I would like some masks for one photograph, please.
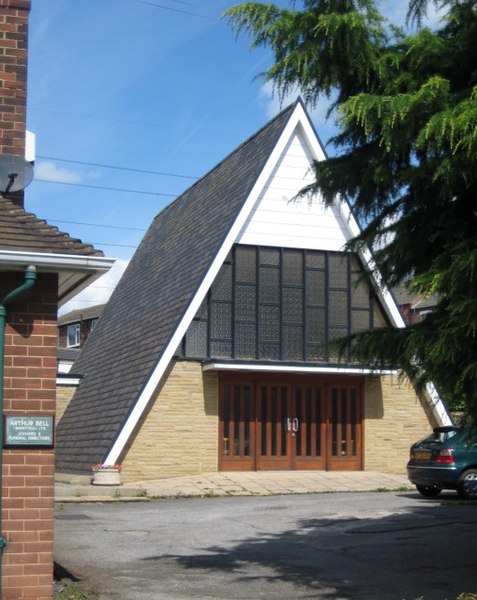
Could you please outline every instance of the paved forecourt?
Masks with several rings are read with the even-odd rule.
[[[194,476],[177,477],[152,481],[130,483],[119,486],[99,486],[58,483],[56,487],[56,501],[83,501],[139,499],[162,497],[245,496],[255,495],[265,496],[270,495],[374,491],[414,489],[405,475],[388,474],[364,471],[263,471],[261,472],[226,472],[206,473]]]

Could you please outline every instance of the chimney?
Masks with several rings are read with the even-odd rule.
[[[28,24],[31,0],[0,0],[0,154],[18,155],[24,159],[25,155],[26,117],[27,67],[28,43]],[[8,194],[9,198],[22,207],[24,196],[23,191]]]

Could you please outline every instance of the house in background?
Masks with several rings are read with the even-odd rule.
[[[92,332],[103,310],[104,305],[98,305],[88,308],[75,310],[58,317],[57,377],[57,404],[56,417],[58,422],[81,380],[81,377],[71,371],[72,368],[89,336]]]
[[[84,345],[87,339],[92,332],[103,310],[104,305],[98,305],[92,307],[71,311],[63,315],[58,318],[58,349],[71,349],[80,350]]]
[[[397,302],[399,305],[403,314],[406,325],[410,325],[421,322],[427,315],[435,310],[438,303],[438,299],[434,294],[427,297],[413,292],[405,286],[401,285],[392,289]]]
[[[301,100],[288,107],[156,216],[103,312],[93,334],[74,366],[84,376],[57,429],[57,470],[67,476],[87,474],[91,463],[123,463],[123,479],[133,481],[224,470],[317,469],[404,472],[410,443],[433,425],[450,422],[440,399],[418,394],[393,371],[378,372],[372,366],[339,361],[326,347],[326,342],[361,329],[405,325],[392,295],[377,285],[361,280],[360,273],[370,268],[371,255],[343,252],[344,244],[359,231],[348,205],[338,202],[328,209],[319,202],[292,201],[297,192],[312,180],[311,161],[325,159],[322,148]]]

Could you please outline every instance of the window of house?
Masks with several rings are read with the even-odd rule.
[[[75,347],[80,345],[80,324],[71,324],[73,325],[68,325],[67,330],[67,347]]]

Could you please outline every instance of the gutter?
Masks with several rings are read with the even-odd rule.
[[[114,263],[115,259],[98,256],[88,256],[47,253],[0,250],[0,264],[6,267],[10,265],[14,268],[20,266],[33,263],[43,270],[48,269],[57,272],[64,269],[83,270],[95,270],[93,271],[103,270],[108,271]]]
[[[4,357],[5,331],[7,312],[7,306],[14,300],[21,295],[29,291],[35,284],[37,275],[35,266],[31,265],[25,269],[25,279],[24,283],[7,294],[0,302],[0,416],[3,421],[3,399],[4,377]],[[1,571],[1,563],[4,549],[7,543],[2,533],[2,519],[1,515],[2,509],[2,503],[3,483],[2,479],[3,459],[3,422],[0,425],[0,573]],[[0,579],[0,600],[2,596],[1,577]]]

